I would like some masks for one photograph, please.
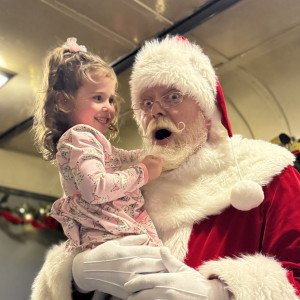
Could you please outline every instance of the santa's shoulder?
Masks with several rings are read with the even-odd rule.
[[[179,177],[186,181],[188,179],[195,179],[201,177],[211,177],[214,181],[218,178],[222,181],[226,177],[238,178],[237,174],[238,172],[235,161],[236,160],[244,179],[253,180],[263,186],[269,183],[273,177],[279,174],[289,165],[293,165],[295,158],[293,154],[283,147],[262,140],[248,139],[238,135],[234,135],[231,139],[225,138],[218,142],[218,144],[207,144],[200,149],[178,168],[170,172],[166,176],[174,179]]]
[[[288,166],[294,164],[295,157],[292,153],[285,148],[271,143],[266,141],[250,139],[244,138],[238,135],[234,135],[232,139],[233,148],[236,154],[237,160],[244,177],[247,179],[255,179],[263,185],[269,183],[271,179],[275,176],[279,174]]]

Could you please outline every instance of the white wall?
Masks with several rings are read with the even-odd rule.
[[[49,229],[34,229],[31,224],[19,225],[15,225],[10,223],[0,216],[0,282],[1,300],[28,300],[30,296],[32,283],[37,273],[43,264],[45,253],[50,246],[65,238],[61,231],[52,231]],[[0,149],[0,186],[23,191],[55,197],[60,197],[62,193],[56,167],[49,164],[38,157]],[[10,209],[21,206],[23,202],[33,206],[38,206],[43,202],[38,200],[17,196],[11,195],[8,200],[7,204]]]
[[[0,149],[0,186],[2,186],[50,196],[60,197],[62,194],[57,168],[49,163],[42,160],[41,158],[17,152]]]

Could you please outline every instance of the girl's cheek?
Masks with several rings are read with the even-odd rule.
[[[116,109],[113,105],[111,113],[113,117],[113,119],[116,115]]]

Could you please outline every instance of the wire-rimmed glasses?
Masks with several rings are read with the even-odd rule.
[[[177,91],[171,91],[166,94],[162,96],[159,100],[156,100],[151,97],[145,97],[139,101],[136,105],[133,106],[133,110],[141,110],[145,113],[147,114],[151,113],[152,108],[155,102],[159,102],[161,106],[162,107],[166,109],[177,106],[179,104],[183,101],[184,96],[181,92]]]

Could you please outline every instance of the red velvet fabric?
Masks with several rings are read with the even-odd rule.
[[[221,114],[221,121],[222,125],[226,128],[229,137],[232,137],[232,131],[231,124],[230,124],[227,112],[224,95],[220,84],[217,78],[216,82],[217,92],[217,101]]]
[[[249,211],[239,211],[232,207],[228,208],[219,215],[215,216],[211,216],[200,223],[194,225],[192,233],[189,242],[189,250],[185,262],[189,266],[195,268],[199,267],[204,261],[221,258],[226,256],[231,257],[247,254],[261,253],[273,257],[280,262],[283,268],[287,269],[287,277],[289,281],[295,288],[298,294],[300,294],[300,175],[293,167],[287,167],[283,173],[275,177],[269,185],[264,188],[265,199],[263,203],[258,207]]]

